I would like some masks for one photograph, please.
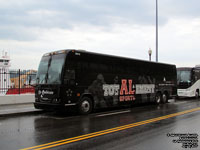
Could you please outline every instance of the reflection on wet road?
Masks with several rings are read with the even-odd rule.
[[[175,102],[173,101],[167,104],[158,106],[154,105],[139,106],[131,108],[95,113],[87,116],[83,116],[64,114],[46,113],[27,116],[26,115],[13,117],[0,118],[0,141],[1,149],[19,149],[32,147],[48,143],[55,146],[54,149],[143,149],[155,149],[153,150],[162,149],[181,149],[181,144],[172,142],[173,138],[165,136],[169,133],[200,133],[200,111],[194,109],[200,107],[200,100],[189,100],[184,100]],[[177,112],[183,112],[187,110],[193,110],[193,112],[171,116],[168,114],[177,114]],[[66,142],[74,140],[78,142]],[[49,148],[44,145],[43,149]],[[159,118],[164,115],[166,117]],[[64,142],[59,140],[65,140],[65,144]],[[111,134],[104,134],[107,132]],[[40,147],[33,147],[36,149]],[[90,138],[85,138],[90,136]],[[71,138],[75,137],[75,139]]]

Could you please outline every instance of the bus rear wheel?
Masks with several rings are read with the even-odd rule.
[[[168,102],[168,97],[166,93],[163,93],[162,98],[162,102],[163,104]]]
[[[155,102],[156,104],[160,104],[161,102],[162,96],[161,98],[161,93],[157,93],[155,98]]]
[[[85,115],[90,113],[92,110],[92,103],[91,99],[87,97],[83,97],[80,101],[78,106],[78,110],[81,115]]]

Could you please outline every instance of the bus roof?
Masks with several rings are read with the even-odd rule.
[[[151,61],[138,59],[134,58],[120,56],[114,55],[105,54],[93,52],[80,49],[66,49],[62,50],[59,50],[50,52],[43,55],[43,56],[47,56],[51,54],[56,54],[63,53],[74,52],[85,53],[97,55],[111,57],[124,59],[133,60],[145,62],[149,63],[158,64],[168,65],[172,65],[176,66],[174,64],[170,64],[158,62]]]
[[[176,69],[179,71],[188,71],[192,70],[192,67],[180,67]]]
[[[193,69],[195,69],[200,70],[200,67],[198,66],[194,66],[196,67],[178,67],[177,70],[180,71],[189,71]]]

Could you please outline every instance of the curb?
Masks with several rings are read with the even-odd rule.
[[[10,112],[6,113],[2,113],[4,112],[0,113],[0,117],[9,117],[23,115],[37,114],[43,113],[45,111],[41,110],[29,110],[31,111],[26,111],[16,112],[12,112],[8,113]]]
[[[34,104],[34,102],[26,102],[22,103],[18,103],[6,104],[0,104],[0,107],[10,106],[19,105],[23,105]]]

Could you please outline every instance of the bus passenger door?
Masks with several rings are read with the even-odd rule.
[[[67,70],[65,71],[64,80],[64,85],[63,89],[60,90],[64,92],[61,93],[63,93],[64,101],[68,103],[75,103],[74,99],[76,86],[75,75],[75,70]]]

